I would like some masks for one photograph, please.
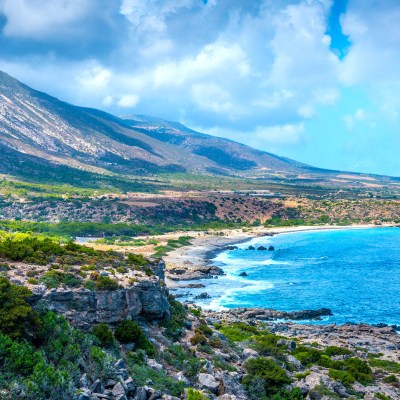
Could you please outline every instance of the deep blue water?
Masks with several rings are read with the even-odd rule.
[[[375,229],[354,229],[290,233],[271,237],[257,238],[239,245],[239,249],[220,253],[214,260],[215,264],[222,266],[228,276],[209,282],[207,290],[213,298],[202,305],[212,308],[261,307],[287,311],[310,309],[325,307],[331,309],[334,315],[323,319],[322,323],[335,323],[355,322],[400,324],[400,228],[377,228]],[[275,252],[246,250],[250,244],[254,246],[275,246]],[[240,272],[249,273],[249,277],[239,277]]]

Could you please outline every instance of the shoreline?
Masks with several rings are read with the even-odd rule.
[[[209,234],[203,232],[203,236],[196,237],[191,241],[192,245],[179,248],[167,254],[164,258],[167,267],[166,272],[174,268],[183,269],[190,273],[204,267],[209,266],[213,259],[220,253],[224,251],[227,246],[241,244],[258,237],[271,236],[302,232],[333,230],[362,229],[381,228],[394,227],[394,225],[376,225],[372,224],[364,225],[360,224],[358,225],[336,226],[333,225],[319,226],[275,227],[271,228],[257,227],[245,232],[235,229],[221,231],[225,235]],[[185,281],[189,279],[175,279],[172,280],[176,282]],[[174,287],[170,279],[167,278],[169,284]]]
[[[220,253],[225,251],[228,246],[239,245],[257,238],[302,232],[317,232],[335,230],[348,230],[397,227],[392,224],[375,226],[371,224],[369,225],[329,226],[307,226],[272,228],[256,228],[246,232],[235,230],[224,232],[225,236],[205,235],[192,240],[193,245],[180,248],[168,254],[165,258],[167,267],[166,272],[166,284],[169,289],[174,292],[179,300],[197,306],[210,313],[236,313],[237,307],[231,310],[218,306],[216,301],[227,292],[219,293],[214,291],[220,285],[219,281],[226,278],[223,269],[217,267],[218,263],[213,264],[213,259]],[[279,311],[270,309],[267,305],[261,308],[247,308],[248,311],[264,310],[269,315]],[[301,318],[300,323],[313,324],[314,319],[321,320],[318,314],[315,318]],[[271,321],[294,321],[290,318],[266,318]],[[306,315],[310,310],[301,309],[295,312]],[[213,296],[213,301],[209,302],[208,292]],[[225,286],[229,293],[230,286]],[[178,274],[174,275],[176,270],[180,270]],[[278,312],[282,314],[288,314],[284,311]]]

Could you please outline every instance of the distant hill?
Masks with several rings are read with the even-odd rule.
[[[90,182],[117,174],[130,175],[145,175],[177,172],[242,177],[317,181],[335,176],[338,172],[319,169],[282,157],[258,150],[230,140],[208,135],[194,131],[178,123],[141,115],[118,117],[99,110],[75,106],[33,89],[0,71],[0,174],[8,174],[25,179],[71,183]]]

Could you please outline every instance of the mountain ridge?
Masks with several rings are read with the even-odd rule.
[[[55,177],[60,169],[60,181],[63,175],[96,174],[104,176],[125,175],[129,176],[171,173],[183,173],[238,177],[244,178],[294,180],[298,179],[314,181],[329,178],[341,171],[325,170],[270,153],[231,140],[197,132],[179,123],[142,115],[134,115],[119,117],[98,109],[76,106],[31,88],[5,73],[0,71],[0,147],[5,157],[0,163],[0,173],[26,177],[35,173],[37,168],[43,168]],[[365,174],[351,173],[357,178]]]

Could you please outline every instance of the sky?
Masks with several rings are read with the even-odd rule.
[[[60,0],[0,0],[0,69],[35,88],[74,104],[98,108],[117,115],[145,114],[180,122],[198,131],[232,139],[254,147],[324,168],[400,176],[400,1],[396,0]]]

